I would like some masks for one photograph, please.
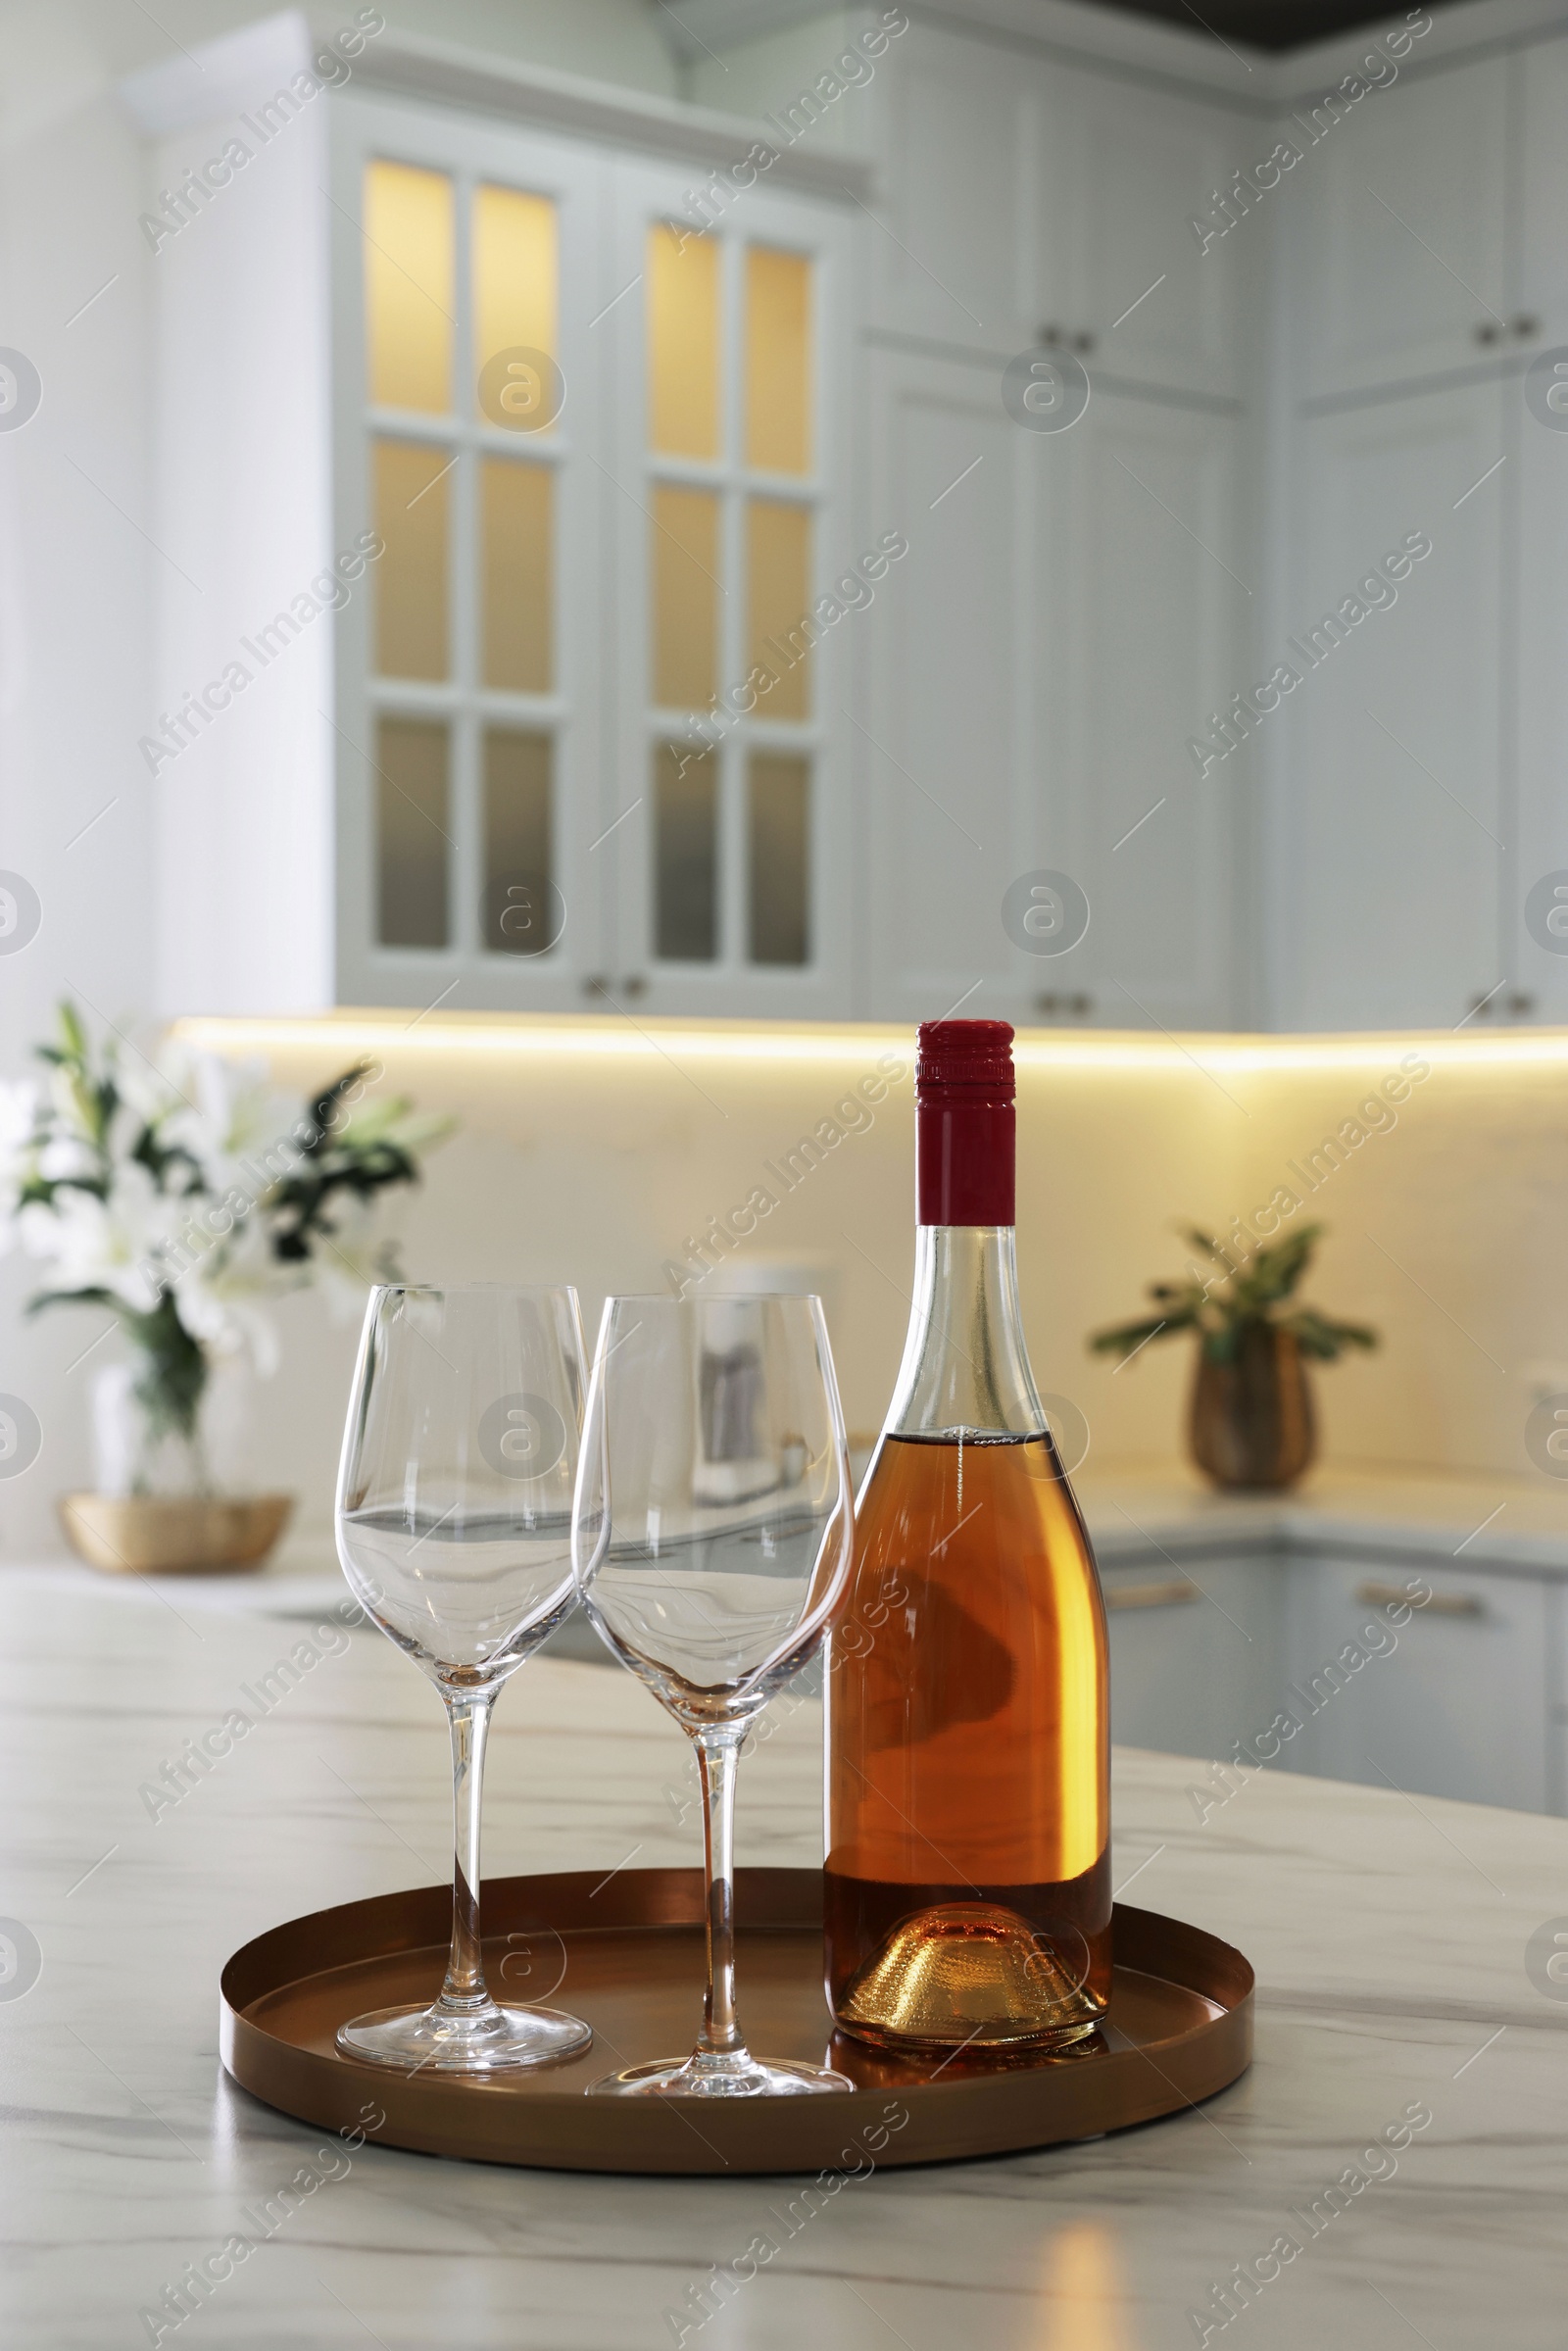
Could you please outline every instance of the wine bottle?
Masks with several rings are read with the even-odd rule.
[[[916,1075],[918,1229],[914,1300],[898,1386],[858,1505],[856,1567],[830,1636],[827,1656],[826,1974],[829,2002],[842,2031],[884,2046],[995,2048],[1066,2045],[1091,2033],[1110,1995],[1106,1622],[1090,1542],[1037,1394],[1022,1335],[1014,1252],[1014,1081],[1008,1024],[975,1019],[922,1025]]]

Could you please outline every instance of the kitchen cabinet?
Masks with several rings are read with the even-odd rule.
[[[1515,154],[1519,187],[1518,227],[1511,310],[1525,321],[1535,320],[1539,331],[1533,340],[1543,347],[1555,347],[1568,340],[1568,243],[1562,234],[1568,204],[1568,42],[1561,37],[1541,41],[1520,52],[1515,61]]]
[[[1089,364],[1099,378],[1211,397],[1245,398],[1253,391],[1252,315],[1261,291],[1264,241],[1253,233],[1204,245],[1191,223],[1209,215],[1213,192],[1259,152],[1252,117],[1161,88],[1152,89],[1094,73],[1048,66],[1046,87],[1059,132],[1054,176],[1045,185],[1039,308],[1043,324],[1063,321],[1076,338],[1089,337]]]
[[[1291,1768],[1404,1790],[1538,1811],[1562,1800],[1550,1750],[1558,1590],[1544,1579],[1473,1572],[1422,1563],[1413,1569],[1373,1557],[1301,1560],[1291,1571],[1286,1639],[1289,1686],[1279,1703],[1308,1718],[1287,1751]],[[1402,1624],[1389,1622],[1389,1605],[1414,1575],[1433,1595]],[[1379,1655],[1361,1630],[1370,1623],[1397,1645]],[[1357,1643],[1368,1662],[1347,1666],[1348,1643]]]
[[[1521,382],[1508,385],[1509,471],[1518,473],[1511,500],[1517,550],[1512,662],[1504,677],[1516,713],[1516,796],[1502,910],[1503,934],[1498,970],[1507,977],[1502,999],[1520,1016],[1547,1023],[1568,1023],[1568,414],[1559,426],[1526,403]]]
[[[866,98],[883,188],[871,255],[872,321],[882,328],[1005,354],[1037,340],[1046,203],[1039,184],[1058,150],[1054,124],[1043,122],[1044,76],[1039,62],[922,20],[888,50]]]
[[[1529,895],[1568,869],[1562,745],[1568,740],[1568,436],[1525,405],[1527,362],[1568,328],[1568,39],[1411,70],[1345,105],[1275,190],[1210,238],[1215,193],[1268,153],[1275,122],[1169,79],[920,18],[890,42],[830,140],[786,139],[764,180],[745,178],[743,126],[491,76],[484,105],[412,99],[420,65],[389,40],[158,254],[160,657],[144,763],[157,781],[164,897],[162,1003],[170,1010],[294,1012],[343,1005],[909,1020],[956,1005],[1032,1024],[1331,1029],[1568,1019],[1568,965]],[[376,249],[358,225],[367,167],[403,162],[453,191],[448,384],[436,408],[368,395],[364,318]],[[552,211],[563,409],[536,433],[486,413],[474,378],[476,195],[490,187]],[[698,210],[709,232],[674,232],[713,264],[722,322],[685,346],[719,382],[713,446],[656,448],[650,439],[650,236]],[[750,450],[749,403],[783,378],[748,342],[754,260],[809,264],[810,454],[779,469]],[[1003,406],[1002,370],[1045,336],[1088,369],[1089,405],[1068,430],[1028,430]],[[535,667],[494,670],[485,634],[501,589],[550,612]],[[323,567],[380,526],[376,469],[386,452],[406,495],[382,501],[402,537],[342,595]],[[188,95],[152,167],[169,187],[213,148]],[[1018,919],[1066,875],[1072,942],[1051,955]],[[440,656],[387,656],[381,619],[400,601]],[[496,540],[492,514],[548,509],[527,561]],[[1299,673],[1282,704],[1220,723],[1282,661]],[[1374,573],[1412,535],[1432,544],[1397,582]],[[677,569],[692,593],[662,638],[661,601]],[[752,689],[760,645],[783,684]],[[701,191],[700,153],[727,159]]]
[[[920,20],[889,50],[869,108],[884,192],[872,252],[874,326],[997,355],[1050,341],[1065,346],[1110,379],[1220,397],[1240,394],[1249,356],[1236,327],[1257,251],[1208,256],[1189,224],[1246,153],[1252,119],[1166,84],[1156,87],[1020,51]]]
[[[1510,493],[1501,479],[1510,434],[1510,391],[1491,378],[1336,410],[1300,422],[1278,660],[1291,664],[1298,680],[1260,730],[1260,746],[1276,764],[1267,879],[1272,1025],[1305,1029],[1456,1025],[1504,979],[1499,922],[1509,812],[1505,737],[1503,595],[1510,564]]]
[[[1081,962],[1095,1021],[1109,1027],[1224,1028],[1239,1025],[1240,985],[1237,894],[1248,861],[1242,848],[1240,761],[1221,762],[1200,776],[1187,742],[1251,672],[1244,663],[1250,631],[1245,533],[1248,419],[1237,411],[1096,390],[1080,422],[1064,435],[1024,435],[1040,485],[1059,471],[1062,517],[1039,510],[1034,531],[1049,597],[1038,657],[1043,690],[1036,724],[1058,771],[1060,859],[1080,882],[1092,912],[1083,946],[1060,966]],[[1015,956],[1024,1019],[1062,1019],[1064,989],[1054,958]]]
[[[1494,55],[1442,70],[1411,73],[1356,97],[1303,102],[1279,128],[1301,151],[1279,199],[1291,232],[1282,256],[1294,333],[1290,378],[1298,398],[1414,381],[1474,363],[1515,340],[1508,171],[1512,59]]]
[[[1227,1026],[1232,1006],[1233,771],[1198,778],[1185,744],[1205,710],[1224,696],[1246,590],[1238,572],[1240,418],[1231,411],[1099,391],[1067,431],[1025,430],[1004,409],[993,367],[884,352],[872,364],[872,513],[899,520],[910,548],[879,608],[866,615],[870,688],[858,745],[871,831],[867,992],[873,1016],[914,1020],[962,999],[971,1014],[1113,1025]],[[1065,875],[1083,896],[1061,950],[1029,931],[1011,898],[1041,875]]]
[[[1277,1567],[1267,1554],[1212,1560],[1176,1560],[1153,1550],[1141,1565],[1108,1565],[1102,1571],[1110,1654],[1112,1737],[1116,1742],[1173,1752],[1207,1761],[1228,1759],[1236,1741],[1250,1739],[1271,1721],[1282,1672],[1283,1586]]]

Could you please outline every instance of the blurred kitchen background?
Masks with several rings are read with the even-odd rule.
[[[958,1010],[1018,1026],[1021,1279],[1035,1368],[1074,1445],[1114,1604],[1119,1737],[1224,1758],[1413,1574],[1435,1598],[1285,1761],[1568,1811],[1567,1515],[1553,1413],[1568,1402],[1568,23],[1533,0],[1479,0],[1383,18],[1341,0],[1101,7],[1015,0],[829,13],[788,0],[453,0],[269,15],[238,0],[0,5],[0,1076],[19,1077],[64,996],[149,1051],[164,1024],[302,1093],[365,1053],[384,1086],[459,1122],[400,1215],[405,1263],[420,1279],[575,1280],[592,1329],[604,1293],[702,1279],[824,1293],[852,1430],[874,1432],[898,1366],[912,1257],[912,1023]],[[1214,1497],[1186,1457],[1187,1341],[1118,1363],[1085,1342],[1187,1262],[1179,1224],[1248,1232],[1284,1188],[1327,1232],[1302,1294],[1382,1333],[1382,1347],[1312,1374],[1321,1462],[1294,1495]],[[0,1486],[0,1558],[63,1559],[55,1496],[88,1483],[91,1310],[24,1321],[31,1266],[0,1262],[4,1387],[37,1414],[42,1452]],[[251,1475],[299,1498],[277,1573],[321,1571],[354,1335],[314,1292],[278,1308],[284,1370],[253,1389]],[[729,1221],[759,1186],[777,1203],[746,1233]]]

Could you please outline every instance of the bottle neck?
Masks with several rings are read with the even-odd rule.
[[[1041,1434],[1048,1428],[1027,1356],[1018,1298],[1013,1226],[921,1225],[918,1229],[914,1299],[903,1362],[885,1427],[886,1435],[939,1437]]]

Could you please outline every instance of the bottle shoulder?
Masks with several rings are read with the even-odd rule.
[[[1076,1566],[1097,1583],[1093,1550],[1079,1507],[1050,1434],[1020,1437],[985,1433],[975,1436],[885,1435],[878,1445],[857,1504],[857,1572],[877,1571],[895,1559],[966,1585],[1035,1567],[1060,1574]]]

